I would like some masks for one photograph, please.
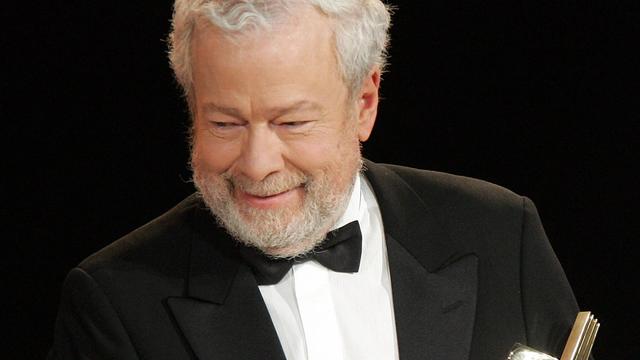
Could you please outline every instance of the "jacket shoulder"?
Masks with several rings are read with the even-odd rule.
[[[194,193],[165,213],[108,245],[85,259],[77,266],[90,274],[104,269],[113,268],[126,268],[135,264],[143,264],[153,267],[163,267],[169,271],[172,264],[176,264],[176,260],[187,255],[188,248],[186,238],[190,237],[194,211],[204,206]]]
[[[506,188],[484,180],[441,172],[388,164],[380,164],[382,168],[396,175],[410,187],[425,203],[438,206],[448,205],[453,206],[477,206],[486,208],[501,207],[514,207],[521,210],[523,203],[523,197]]]

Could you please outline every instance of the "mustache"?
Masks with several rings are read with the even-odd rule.
[[[275,173],[269,175],[261,181],[254,181],[242,175],[236,175],[226,172],[221,175],[224,180],[231,191],[238,190],[253,195],[262,197],[275,195],[297,187],[301,187],[306,188],[310,180],[310,176],[298,171],[283,173]]]

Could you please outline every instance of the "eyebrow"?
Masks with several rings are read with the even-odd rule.
[[[205,103],[203,106],[203,112],[206,113],[221,113],[229,115],[238,118],[242,119],[243,117],[241,113],[238,109],[231,107],[227,107],[216,105],[215,103],[209,102],[210,103]]]
[[[274,119],[293,112],[309,110],[310,111],[319,111],[324,112],[324,108],[318,103],[306,100],[301,100],[288,105],[274,107],[268,110],[269,115],[270,118]],[[245,118],[239,109],[232,107],[221,106],[211,102],[204,104],[203,109],[204,113],[209,113],[216,112],[221,113],[241,119]]]

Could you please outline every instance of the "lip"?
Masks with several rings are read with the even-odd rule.
[[[249,206],[257,208],[265,209],[286,206],[284,205],[291,204],[299,196],[299,192],[302,191],[302,186],[296,187],[277,194],[266,196],[257,196],[242,191],[238,191],[237,195],[240,201],[247,203]]]

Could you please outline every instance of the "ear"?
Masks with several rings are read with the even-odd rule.
[[[364,80],[358,96],[356,98],[356,106],[358,117],[358,136],[360,141],[363,142],[369,138],[374,126],[377,114],[377,110],[379,99],[378,93],[380,84],[381,74],[379,66],[375,66]]]

